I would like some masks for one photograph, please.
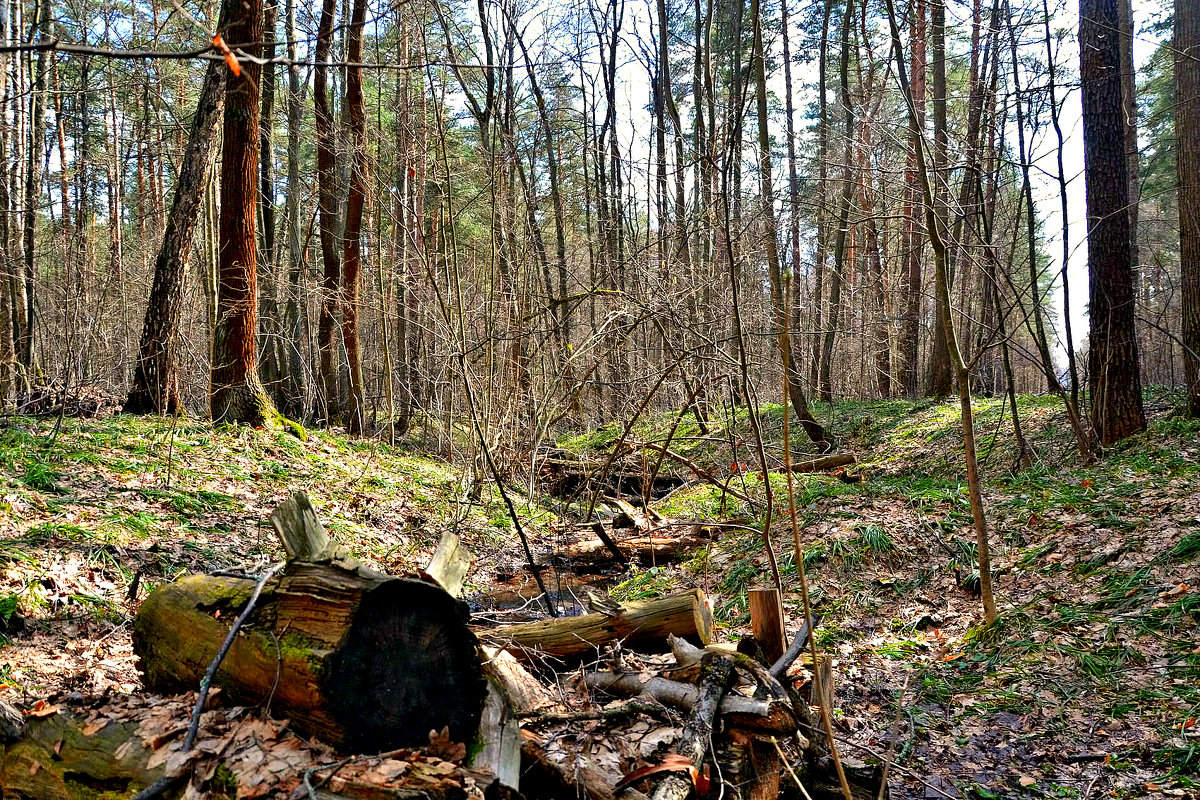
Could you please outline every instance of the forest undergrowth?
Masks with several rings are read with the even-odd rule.
[[[844,474],[795,475],[806,570],[821,623],[817,644],[835,658],[835,722],[846,755],[868,762],[892,754],[892,797],[1200,797],[1200,492],[1200,423],[1171,414],[1178,397],[1148,393],[1151,428],[1109,450],[1093,465],[1076,464],[1070,433],[1056,399],[1020,397],[1021,418],[1036,453],[1032,469],[1017,473],[1009,419],[1001,399],[976,400],[1000,619],[994,626],[982,626],[956,405],[887,401],[817,405],[818,414],[857,464]],[[0,430],[0,697],[28,706],[56,692],[135,692],[140,688],[128,633],[131,614],[149,589],[188,571],[257,570],[281,558],[267,516],[292,490],[308,491],[332,535],[360,557],[398,575],[422,568],[444,531],[454,528],[477,557],[469,587],[484,593],[520,569],[513,526],[491,487],[469,487],[463,473],[421,440],[395,446],[316,431],[304,442],[290,433],[219,427],[191,419],[115,416],[102,419],[7,418]],[[667,520],[754,526],[761,520],[762,477],[744,415],[701,433],[694,420],[671,414],[638,421],[624,438],[641,442],[671,440],[670,449],[757,503],[746,503],[710,482],[688,482],[653,506]],[[699,585],[712,599],[722,639],[736,640],[748,628],[747,590],[771,583],[760,534],[728,527],[717,540],[678,565],[632,567],[608,589],[618,601]],[[516,465],[510,487],[542,560],[554,554],[563,501],[539,496]],[[789,631],[800,623],[797,569],[787,520],[778,515],[772,534],[784,580]],[[602,456],[622,437],[622,424],[562,437],[559,450],[582,456]],[[780,409],[767,406],[761,415],[768,454],[780,455]],[[770,471],[777,507],[786,508],[783,474]],[[692,473],[673,461],[662,466],[689,481]]]

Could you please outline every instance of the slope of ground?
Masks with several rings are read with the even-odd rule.
[[[1002,620],[982,627],[973,588],[975,548],[962,472],[956,408],[895,401],[819,407],[844,451],[858,454],[862,483],[823,474],[795,475],[803,560],[822,622],[818,642],[837,658],[836,722],[843,752],[868,760],[893,753],[893,797],[1137,797],[1198,795],[1200,697],[1200,424],[1167,415],[1167,401],[1158,401],[1151,427],[1087,467],[1076,463],[1065,423],[1053,399],[1022,397],[1019,412],[1038,454],[1033,469],[1017,474],[1007,411],[999,400],[980,400],[977,409]],[[138,684],[127,633],[131,611],[149,587],[189,570],[257,570],[281,556],[266,522],[271,509],[293,489],[308,490],[334,537],[383,569],[402,574],[424,565],[443,531],[455,528],[479,558],[470,580],[481,589],[518,571],[521,558],[505,509],[489,491],[475,491],[441,458],[323,433],[303,442],[286,433],[218,429],[197,421],[115,417],[97,421],[9,418],[0,432],[0,615],[8,644],[0,649],[0,697],[27,703],[55,691],[134,690]],[[634,425],[625,440],[660,443],[754,501],[747,503],[703,480],[688,483],[655,505],[670,520],[759,522],[763,510],[761,474],[744,412],[728,426],[714,422],[702,433],[691,416],[662,415]],[[737,639],[748,622],[745,590],[771,582],[760,535],[734,529],[678,567],[632,568],[610,590],[618,598],[655,595],[685,586],[702,586],[713,598],[724,638]],[[786,587],[789,629],[798,624],[797,572],[781,474],[772,472],[777,514],[772,536]],[[614,425],[559,441],[561,452],[603,458],[625,429]],[[522,520],[543,556],[559,543],[550,514],[521,501]],[[767,408],[763,420],[771,468],[777,464],[782,421],[778,408]],[[678,459],[664,459],[660,468],[692,482],[693,471]],[[658,458],[642,450],[643,469],[652,471]],[[568,513],[561,500],[544,499],[544,505]],[[571,509],[588,505],[582,491]]]
[[[1053,398],[1021,397],[1020,415],[1036,453],[1033,469],[1017,474],[1008,411],[999,400],[981,400],[976,408],[1001,621],[992,627],[981,626],[975,541],[965,483],[957,408],[952,404],[922,407],[903,402],[845,404],[819,409],[848,451],[857,452],[866,481],[852,484],[828,475],[795,475],[803,560],[823,623],[818,642],[837,657],[837,716],[845,752],[868,760],[894,753],[893,790],[898,797],[1113,797],[1200,796],[1200,633],[1200,452],[1199,423],[1172,417],[1159,401],[1149,431],[1114,448],[1093,466],[1078,465],[1064,418]],[[746,589],[771,584],[761,536],[749,532],[725,538],[677,571],[660,568],[631,574],[617,593],[650,594],[684,580],[698,583],[716,597],[717,613],[734,637],[748,624]],[[710,484],[698,483],[670,497],[658,510],[676,517],[723,515],[757,519],[761,510],[739,503]],[[711,444],[722,435],[712,431],[688,457],[703,460],[724,478],[759,498],[756,465],[742,463],[753,448],[719,450]],[[782,477],[772,474],[779,514],[773,529],[793,631],[801,619],[796,570]],[[779,409],[766,409],[766,436],[779,436]],[[729,442],[750,441],[740,421]]]
[[[0,648],[0,696],[36,698],[61,690],[134,690],[137,680],[127,626],[138,599],[156,585],[190,571],[236,570],[254,573],[283,556],[268,521],[271,510],[294,490],[307,490],[331,534],[380,569],[406,575],[425,565],[444,530],[455,529],[478,554],[507,548],[507,520],[500,504],[465,502],[456,472],[437,459],[369,441],[315,433],[305,442],[289,434],[240,428],[219,430],[205,422],[119,416],[101,420],[8,419],[0,430],[0,633],[6,646]]]

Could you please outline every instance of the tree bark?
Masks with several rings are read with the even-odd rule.
[[[1175,114],[1181,275],[1183,287],[1182,315],[1182,339],[1185,347],[1184,358],[1188,413],[1193,417],[1200,416],[1200,295],[1200,12],[1192,0],[1174,0],[1174,46]]]
[[[1138,144],[1138,117],[1135,63],[1133,53],[1133,42],[1135,31],[1131,0],[1118,0],[1121,88],[1124,129],[1124,147],[1126,156],[1128,184],[1129,246],[1136,281],[1138,266],[1140,262],[1138,230],[1140,193],[1140,154]]]
[[[925,124],[926,70],[925,58],[926,0],[913,0],[909,14],[911,21],[911,92],[913,111],[909,116],[909,148],[905,179],[905,203],[902,253],[905,260],[901,273],[900,291],[904,309],[898,345],[898,354],[902,362],[900,378],[905,395],[916,398],[920,389],[918,380],[919,342],[922,290],[923,212],[921,206],[923,202],[916,174],[917,149],[921,144]]]
[[[258,370],[264,387],[278,408],[287,400],[282,390],[284,353],[283,325],[278,308],[279,277],[275,230],[274,116],[277,78],[275,63],[269,61],[263,66],[259,131],[259,235],[258,268],[261,279],[259,303],[259,347],[261,356]],[[264,0],[264,58],[273,59],[276,54],[276,31],[278,15],[278,0]]]
[[[364,383],[358,339],[358,298],[361,267],[361,227],[366,194],[367,163],[363,91],[362,41],[366,0],[354,0],[347,39],[347,59],[351,65],[347,69],[345,96],[347,129],[350,145],[350,172],[343,252],[342,330],[347,356],[350,381],[346,423],[351,434],[361,434],[365,428]]]
[[[24,258],[24,324],[17,342],[18,360],[28,376],[34,372],[34,337],[36,314],[36,234],[42,191],[42,151],[45,132],[45,96],[49,61],[47,49],[38,50],[35,68],[31,66],[31,74],[24,196],[23,254]],[[30,41],[36,32],[42,42],[53,36],[53,14],[48,0],[35,0],[33,21]]]
[[[256,222],[261,65],[250,59],[240,61],[240,73],[227,75],[227,99],[224,112],[216,324],[210,385],[210,404],[214,423],[243,423],[259,426],[272,424],[279,418],[259,380],[256,368],[257,284]],[[227,42],[245,47],[256,55],[262,38],[262,0],[226,0]]]
[[[945,35],[945,0],[931,0],[931,6],[934,136],[932,174],[934,206],[934,216],[939,227],[939,233],[944,239],[948,233],[947,182],[948,142],[946,52]],[[930,357],[925,395],[940,400],[949,396],[953,388],[950,349],[947,345],[948,330],[940,312],[936,315],[930,349]],[[954,286],[953,261],[948,259],[946,277],[948,288]]]
[[[1110,445],[1145,428],[1137,341],[1134,323],[1134,270],[1130,245],[1129,187],[1124,135],[1118,0],[1080,0],[1080,72],[1082,88],[1086,196],[1088,225],[1089,306],[1090,328],[1088,362],[1092,425],[1102,445]]]
[[[318,329],[319,371],[315,416],[327,425],[335,424],[341,417],[339,406],[338,372],[335,360],[335,340],[337,297],[341,275],[338,247],[339,216],[337,206],[333,119],[329,104],[328,74],[336,6],[335,0],[323,0],[314,55],[315,64],[313,92],[317,151],[319,226],[323,268]]]

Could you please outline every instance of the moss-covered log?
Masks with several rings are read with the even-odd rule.
[[[468,628],[462,606],[439,587],[425,582],[391,577],[360,568],[351,570],[328,564],[293,562],[281,576],[267,583],[254,610],[219,668],[214,681],[236,702],[249,705],[270,703],[273,714],[291,719],[297,729],[347,752],[375,752],[427,742],[429,731],[449,726],[454,741],[470,741],[478,726],[485,690],[475,637]],[[146,599],[135,620],[133,640],[148,689],[164,693],[194,690],[254,588],[253,580],[194,574],[162,588]]]
[[[78,720],[70,714],[61,713],[30,720],[19,740],[5,746],[0,767],[0,795],[7,800],[71,800],[101,796],[126,797],[155,782],[163,775],[164,765],[148,766],[153,749],[134,734],[139,723],[135,720],[110,724],[97,731],[86,733]]]
[[[464,800],[482,795],[497,800],[516,796],[484,772],[445,761],[436,755],[413,748],[335,761],[327,747],[298,739],[279,721],[259,720],[253,710],[239,707],[214,709],[205,713],[197,745],[187,757],[180,751],[193,694],[170,699],[117,696],[104,705],[62,706],[44,716],[30,719],[19,739],[0,749],[0,796],[6,800],[131,800],[165,776],[173,778],[157,797],[167,800],[201,797],[308,797],[302,786],[304,775],[311,770],[311,783],[321,787],[315,794],[324,800]]]
[[[594,654],[597,647],[615,641],[652,641],[660,648],[668,635],[694,638],[706,645],[711,639],[713,620],[708,600],[702,590],[694,589],[657,599],[623,604],[617,613],[596,613],[507,626],[480,633],[489,640],[506,647],[516,656],[524,660],[536,660],[540,657],[576,658]]]

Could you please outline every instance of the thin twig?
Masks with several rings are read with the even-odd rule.
[[[877,800],[883,800],[887,792],[887,783],[890,770],[893,764],[901,717],[904,706],[904,702],[912,674],[910,670],[907,675],[899,696],[889,739],[889,744],[880,779],[880,787],[877,796]]]
[[[780,760],[800,791],[807,800],[812,800],[812,799],[793,769],[788,759],[776,739],[772,736],[771,741],[775,748],[779,756]]]
[[[183,745],[182,752],[189,752],[194,744],[198,731],[200,719],[212,682],[219,667],[225,657],[242,625],[253,610],[266,582],[285,566],[285,562],[280,562],[271,567],[260,577],[246,606],[233,624],[216,656],[209,665],[201,681],[200,689],[192,715],[187,736]]]

